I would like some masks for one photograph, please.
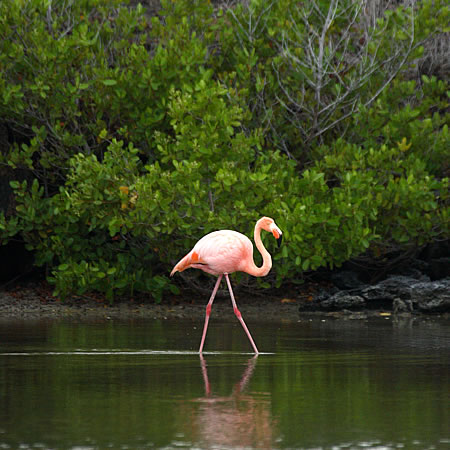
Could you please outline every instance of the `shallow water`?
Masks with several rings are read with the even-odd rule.
[[[450,448],[449,398],[450,328],[445,321],[436,319],[422,320],[383,318],[365,321],[314,319],[288,323],[247,323],[262,354],[255,358],[238,322],[224,322],[212,317],[203,359],[196,353],[203,323],[188,321],[110,321],[75,323],[61,321],[0,323],[0,448],[258,448]]]

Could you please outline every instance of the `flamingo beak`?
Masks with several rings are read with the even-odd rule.
[[[281,230],[277,229],[279,228],[274,226],[271,231],[276,240],[277,240],[278,246],[279,247],[281,246],[282,238],[282,234]]]
[[[282,241],[282,235],[281,233],[277,239],[278,249],[281,245]]]

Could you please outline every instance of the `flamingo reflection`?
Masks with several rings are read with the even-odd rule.
[[[230,396],[218,396],[213,393],[208,375],[207,363],[201,354],[200,361],[205,390],[205,396],[199,399],[195,399],[185,417],[189,422],[188,426],[189,432],[185,434],[197,445],[208,448],[214,447],[249,448],[271,448],[273,444],[273,429],[274,421],[271,415],[271,403],[267,393],[244,393],[254,372],[258,356],[256,355],[249,359],[241,379],[234,387]]]

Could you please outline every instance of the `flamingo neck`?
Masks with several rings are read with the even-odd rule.
[[[254,234],[254,238],[255,244],[258,250],[262,254],[263,262],[261,267],[256,266],[252,260],[252,267],[249,267],[246,271],[248,274],[258,277],[266,276],[271,269],[272,265],[272,260],[271,256],[264,246],[262,242],[260,234],[261,234],[261,227],[259,221],[255,224]]]

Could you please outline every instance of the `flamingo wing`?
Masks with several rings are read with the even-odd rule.
[[[173,269],[171,275],[177,271],[182,271],[188,268],[196,268],[215,275],[226,273],[230,273],[241,270],[246,266],[246,262],[249,258],[253,259],[253,246],[250,240],[244,235],[235,231],[229,230],[220,230],[208,234],[198,241],[194,247]]]

